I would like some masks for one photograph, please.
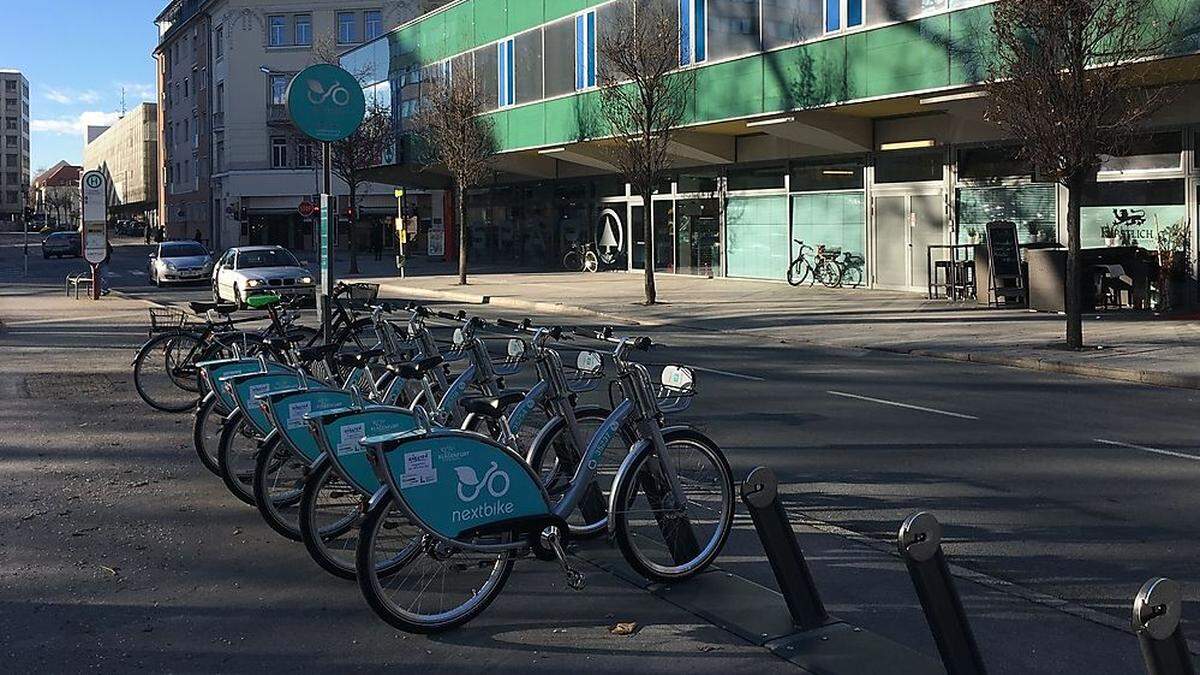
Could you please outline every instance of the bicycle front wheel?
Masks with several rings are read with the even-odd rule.
[[[140,349],[134,360],[133,371],[134,386],[141,399],[155,409],[165,412],[179,413],[187,411],[196,405],[198,398],[197,372],[196,365],[203,351],[202,336],[184,331],[158,335],[145,343]]]
[[[584,254],[582,266],[583,270],[589,273],[594,273],[598,271],[599,265],[599,260],[595,252],[589,251]]]
[[[218,463],[221,477],[229,491],[239,500],[254,507],[253,481],[259,452],[272,452],[272,448],[264,446],[264,441],[239,409],[227,419],[220,438],[218,452]]]
[[[299,525],[302,539],[309,554],[320,567],[336,577],[348,580],[356,579],[355,554],[359,538],[359,526],[362,520],[363,499],[355,489],[344,481],[333,468],[332,463],[326,462],[324,466],[315,471],[306,483],[299,508]]]
[[[615,489],[613,504],[617,506],[608,515],[613,521],[615,538],[627,563],[647,579],[665,583],[689,578],[701,572],[719,555],[731,530],[735,504],[733,479],[728,463],[715,443],[699,432],[691,429],[681,429],[664,434],[667,456],[661,458],[657,452],[646,452],[637,458]],[[674,496],[667,477],[667,468],[673,469],[678,478],[683,503]]]
[[[476,553],[439,541],[413,524],[390,496],[374,506],[362,525],[356,559],[357,578],[365,598],[373,610],[390,625],[410,633],[438,633],[460,626],[481,613],[500,593],[513,567],[512,553]],[[489,539],[488,544],[508,542],[510,534]]]
[[[215,475],[220,476],[218,453],[220,438],[223,428],[224,417],[218,409],[215,396],[208,395],[196,410],[193,422],[193,444],[202,465]]]
[[[254,503],[269,526],[286,539],[299,542],[301,538],[299,523],[299,506],[308,474],[308,463],[296,455],[283,442],[273,443],[273,450],[260,452],[257,458],[253,480]]]
[[[787,282],[794,287],[798,287],[807,281],[811,269],[803,259],[797,259],[792,262],[789,267],[787,273]]]
[[[827,288],[835,288],[841,285],[843,272],[841,268],[838,264],[828,260],[825,260],[818,264],[815,274],[818,280]]]
[[[578,253],[574,251],[570,251],[564,255],[562,263],[564,269],[570,271],[580,271],[582,268],[582,262]]]

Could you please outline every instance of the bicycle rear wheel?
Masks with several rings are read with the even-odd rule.
[[[563,258],[562,264],[564,269],[570,271],[581,271],[583,267],[582,261],[579,255],[576,251],[573,250],[566,253]]]
[[[678,477],[684,502],[680,505],[673,495],[659,453],[651,451],[642,453],[615,488],[613,503],[618,506],[608,514],[613,523],[615,538],[627,562],[646,579],[665,583],[689,578],[703,571],[719,554],[731,530],[735,504],[733,479],[728,463],[715,443],[699,432],[691,429],[679,429],[663,434],[668,453],[666,458]]]
[[[587,251],[583,257],[582,270],[590,273],[594,273],[598,271],[599,265],[599,260],[595,252],[591,251]]]
[[[200,334],[188,332],[174,332],[161,334],[145,342],[134,359],[133,368],[134,386],[140,398],[153,408],[165,412],[179,413],[187,411],[196,405],[199,391],[196,365],[203,353],[203,339]]]
[[[224,417],[217,409],[215,396],[209,395],[202,402],[195,412],[193,423],[193,444],[201,464],[215,475],[220,476],[218,453],[220,438],[223,428]]]
[[[356,568],[360,589],[371,608],[390,625],[410,633],[434,633],[446,631],[468,622],[484,610],[500,593],[513,567],[513,558],[510,552],[489,554],[472,552],[438,541],[412,523],[390,496],[374,506],[363,523],[356,558]],[[511,535],[502,535],[487,543],[506,543]]]
[[[823,285],[828,288],[835,288],[841,285],[843,272],[839,264],[831,260],[825,259],[818,263],[815,273],[816,278]]]
[[[234,413],[227,419],[220,438],[218,452],[218,459],[220,474],[227,488],[240,501],[254,507],[253,480],[259,452],[272,452],[273,446],[278,440],[274,439],[266,445],[240,410]]]

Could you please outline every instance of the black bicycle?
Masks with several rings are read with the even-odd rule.
[[[830,249],[821,244],[815,250],[800,240],[794,240],[799,245],[797,256],[790,262],[787,272],[787,282],[795,288],[808,281],[810,287],[819,282],[829,288],[834,288],[840,285],[842,281],[842,268],[836,259],[840,254],[840,249]]]

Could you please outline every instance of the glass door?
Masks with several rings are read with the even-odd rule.
[[[678,221],[674,229],[676,273],[711,277],[715,266],[719,258],[719,201],[715,199],[677,200]]]
[[[673,258],[674,212],[674,201],[669,199],[654,200],[653,207],[654,220],[653,224],[655,249],[655,271],[674,272]],[[644,211],[643,206],[632,206],[630,221],[632,248],[632,265],[634,269],[644,269],[646,253],[643,223]]]

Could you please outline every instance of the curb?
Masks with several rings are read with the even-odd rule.
[[[803,340],[804,343],[825,347],[859,349],[911,356],[1016,368],[1027,370],[1165,387],[1200,390],[1200,375],[1181,374],[1164,371],[1126,369],[1093,364],[1074,363],[1031,356],[1008,356],[994,353],[943,351],[934,349],[894,347],[874,345],[851,345],[830,343],[817,340]],[[381,283],[382,287],[399,294],[423,300],[437,300],[457,303],[483,305],[532,312],[600,319],[642,326],[675,326],[697,328],[684,322],[674,323],[641,320],[566,304],[528,301],[509,297],[499,297],[455,291],[428,289],[391,283]],[[757,335],[794,342],[795,337],[790,337],[758,332]],[[735,334],[739,331],[722,330],[718,332]]]

